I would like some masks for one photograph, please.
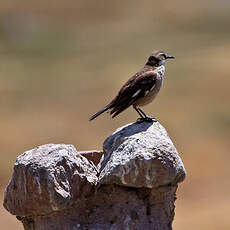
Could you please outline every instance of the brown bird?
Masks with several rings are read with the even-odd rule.
[[[154,51],[149,57],[144,67],[138,72],[129,79],[122,87],[115,98],[107,105],[103,109],[99,111],[90,118],[90,121],[94,119],[105,111],[109,110],[113,118],[126,109],[132,105],[133,107],[140,116],[139,121],[151,121],[155,120],[146,115],[140,108],[140,107],[148,104],[153,101],[160,89],[162,85],[165,71],[165,65],[166,59],[171,59],[175,56],[167,56],[164,52],[160,51]]]

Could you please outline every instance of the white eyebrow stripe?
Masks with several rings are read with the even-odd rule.
[[[137,90],[133,95],[132,98],[135,97],[140,93],[141,89]]]

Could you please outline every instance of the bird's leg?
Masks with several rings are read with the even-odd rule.
[[[158,121],[154,118],[152,118],[148,116],[144,113],[144,111],[139,108],[138,108],[135,106],[133,106],[136,111],[137,111],[140,116],[140,118],[136,121],[139,123],[143,122],[144,121],[151,122],[155,122]]]
[[[144,113],[144,111],[139,108],[138,107],[139,112],[143,115],[146,121],[148,120],[151,121],[158,121],[156,119],[149,116]]]
[[[144,111],[139,108],[137,108],[141,114],[142,114],[144,118],[148,117],[144,112]]]
[[[143,115],[136,106],[133,105],[133,107],[139,115],[140,117],[140,119],[144,119],[146,117],[145,113],[143,117]],[[143,111],[142,110],[142,112],[143,112]]]

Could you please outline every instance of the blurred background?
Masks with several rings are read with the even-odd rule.
[[[156,117],[167,130],[179,151],[187,171],[187,179],[180,185],[177,193],[176,214],[173,225],[176,230],[190,229],[229,230],[230,226],[230,169],[229,165],[230,157],[230,42],[230,0],[160,1],[123,1],[119,0],[83,1],[76,0],[64,1],[36,1],[2,0],[0,7],[0,147],[1,151],[0,174],[1,204],[4,190],[11,176],[15,159],[20,154],[39,145],[50,143],[59,143],[74,144],[78,150],[101,149],[104,139],[121,126],[136,120],[138,115],[130,108],[113,120],[106,113],[93,122],[88,122],[88,118],[112,99],[125,81],[144,65],[149,54],[154,50],[161,49],[171,55],[175,55],[176,59],[167,63],[164,85],[156,100],[143,110]],[[0,221],[2,230],[23,230],[22,225],[17,219],[0,206]]]

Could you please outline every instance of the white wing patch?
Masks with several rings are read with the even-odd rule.
[[[137,90],[133,95],[132,98],[136,97],[140,92],[142,90],[141,89]]]
[[[154,89],[156,85],[154,84],[150,90],[146,90],[145,92],[145,96],[151,92],[152,90],[153,92],[153,88]]]
[[[145,96],[151,91],[148,90],[146,91],[145,92]]]
[[[152,88],[149,90],[152,91],[155,87],[155,83]]]

